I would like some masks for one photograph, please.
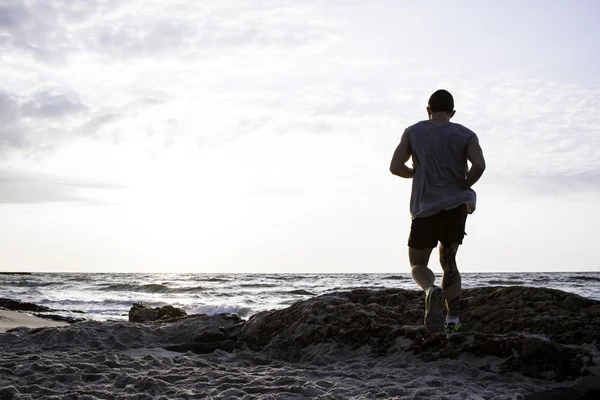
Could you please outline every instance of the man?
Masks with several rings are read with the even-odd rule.
[[[467,215],[475,210],[476,195],[471,187],[479,180],[485,169],[485,162],[478,138],[473,132],[462,125],[450,122],[455,113],[453,96],[447,90],[439,90],[431,95],[427,108],[429,119],[408,127],[405,131],[391,161],[390,170],[394,175],[413,179],[410,206],[412,221],[408,243],[409,259],[413,278],[425,292],[425,326],[431,330],[440,330],[443,326],[448,337],[461,332],[462,327],[459,320],[459,302],[461,294],[461,278],[456,263],[456,253],[464,238]],[[435,275],[427,266],[431,253],[440,241],[439,257],[443,272],[441,288],[435,285]],[[413,169],[405,165],[411,156]],[[471,162],[471,169],[468,168],[467,160]],[[444,311],[448,312],[444,319]]]

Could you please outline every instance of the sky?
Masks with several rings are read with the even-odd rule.
[[[463,272],[600,271],[600,259],[595,251],[600,223],[600,29],[600,3],[592,0],[518,1],[349,1],[175,0],[0,0],[0,271],[161,272],[410,272],[406,244],[410,225],[409,202],[411,181],[391,175],[388,164],[405,128],[426,117],[427,98],[440,87],[453,92],[457,113],[453,120],[477,132],[488,168],[474,188],[478,195],[477,211],[467,219],[467,235],[456,259]],[[438,273],[437,256],[429,264]]]

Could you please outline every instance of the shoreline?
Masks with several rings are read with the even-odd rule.
[[[71,324],[46,320],[15,311],[0,310],[0,325],[12,322],[12,327],[35,324],[34,329],[13,329],[0,335],[0,398],[54,398],[70,393],[91,400],[124,396],[147,399],[244,398],[253,397],[312,399],[381,398],[453,399],[475,398],[517,400],[561,399],[588,400],[600,396],[600,301],[554,289],[525,287],[482,287],[464,290],[461,305],[465,331],[457,338],[447,339],[443,333],[429,331],[423,327],[423,292],[403,289],[360,289],[330,293],[298,301],[284,309],[259,312],[246,320],[235,314],[196,314],[170,317],[166,320],[101,322],[90,320]],[[145,317],[151,310],[138,306]]]
[[[56,321],[37,317],[23,312],[0,309],[0,333],[4,333],[8,330],[20,327],[32,328],[51,327],[58,327],[71,325],[69,323]]]

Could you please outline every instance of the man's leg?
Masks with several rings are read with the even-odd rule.
[[[409,246],[408,250],[409,260],[411,268],[412,276],[416,283],[425,291],[433,285],[435,280],[435,276],[431,269],[428,268],[429,259],[433,248],[416,249]]]
[[[440,263],[443,269],[442,286],[445,296],[448,315],[448,319],[454,319],[458,317],[459,309],[459,303],[461,295],[461,277],[456,262],[456,254],[460,244],[454,243],[446,246],[440,242],[439,249]]]
[[[439,287],[434,285],[435,279],[435,275],[428,267],[428,263],[432,250],[437,245],[438,239],[437,239],[439,228],[438,215],[428,217],[413,219],[408,244],[409,261],[410,261],[412,275],[415,281],[425,292],[425,314],[424,323],[428,330],[436,330],[444,326],[444,299],[443,290]]]
[[[440,329],[444,326],[444,297],[443,290],[439,287],[434,285],[435,279],[435,274],[427,267],[429,258],[433,248],[416,249],[409,246],[409,258],[411,266],[412,275],[415,281],[425,292],[425,308],[424,323],[427,329],[434,331]]]

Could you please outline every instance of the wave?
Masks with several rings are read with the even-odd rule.
[[[300,295],[307,295],[314,296],[315,294],[303,289],[299,289],[290,291],[286,292],[282,292],[285,294]]]
[[[490,280],[486,283],[493,285],[521,285],[525,284],[525,282],[520,280]]]
[[[103,291],[126,292],[133,292],[156,293],[196,293],[205,291],[205,288],[200,286],[188,287],[173,288],[168,286],[164,284],[145,284],[141,285],[131,284],[112,284],[100,288],[99,290]]]
[[[391,275],[393,276],[388,276],[383,278],[383,279],[390,280],[406,280],[410,278],[406,276]]]
[[[212,315],[224,313],[230,313],[237,314],[242,318],[248,315],[253,311],[251,308],[247,307],[232,305],[206,305],[197,307],[191,308],[188,314],[201,314]]]
[[[62,285],[65,283],[61,282],[26,282],[26,286],[31,287],[41,287],[57,285]]]
[[[267,275],[262,278],[273,280],[278,280],[287,281],[291,280],[295,281],[310,278],[307,276],[292,274],[288,275],[284,274],[282,275]]]
[[[600,277],[585,276],[579,275],[574,276],[568,277],[571,279],[578,280],[600,282]]]
[[[267,288],[272,287],[276,287],[280,286],[276,284],[258,283],[245,283],[237,285],[237,286],[242,287],[251,287],[262,288],[260,287]]]
[[[209,278],[199,278],[195,277],[195,280],[199,281],[208,282],[227,282],[231,281],[229,279],[213,277]]]
[[[25,280],[21,281],[7,281],[2,283],[8,286],[25,287],[42,287],[56,285],[62,285],[65,283],[61,282],[48,282],[30,281]]]

